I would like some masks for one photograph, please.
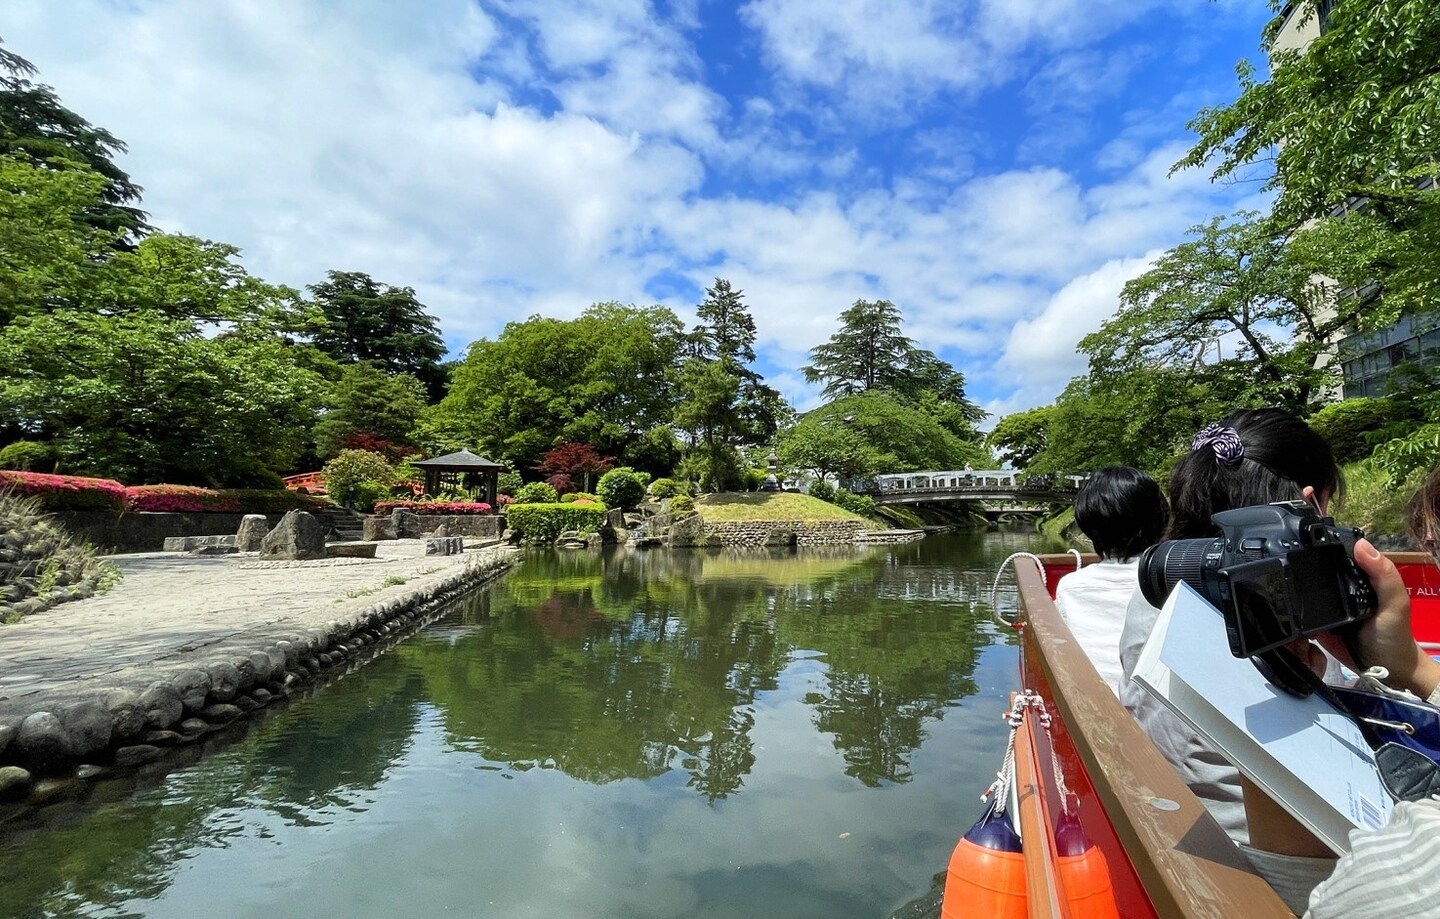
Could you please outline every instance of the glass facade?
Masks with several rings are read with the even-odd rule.
[[[1339,351],[1342,373],[1344,398],[1387,395],[1399,378],[1395,370],[1407,364],[1423,367],[1440,366],[1440,316],[1412,317],[1403,317],[1394,325],[1383,330],[1348,336],[1339,343]]]

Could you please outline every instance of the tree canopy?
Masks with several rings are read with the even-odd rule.
[[[506,458],[519,468],[535,467],[544,453],[562,441],[582,441],[611,456],[621,456],[655,426],[670,421],[675,402],[674,374],[684,327],[671,311],[661,306],[639,307],[602,302],[586,309],[576,320],[565,320],[536,316],[508,324],[496,339],[475,341],[456,370],[448,396],[429,413],[426,425],[431,447],[477,445],[488,455]]]
[[[0,47],[0,155],[22,160],[49,170],[83,169],[100,177],[98,200],[86,209],[85,220],[115,243],[132,244],[151,230],[137,205],[142,191],[114,161],[114,156],[125,151],[125,144],[106,130],[94,126],[62,104],[52,87],[31,81],[37,70],[26,59]]]
[[[436,319],[428,314],[410,287],[396,287],[377,282],[363,271],[328,271],[326,280],[308,287],[313,300],[323,314],[324,324],[313,335],[314,346],[340,362],[368,361],[389,372],[411,374],[435,390],[444,378],[438,367],[445,350]]]

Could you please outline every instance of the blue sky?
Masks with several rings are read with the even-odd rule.
[[[966,373],[972,398],[997,415],[1049,402],[1084,365],[1073,345],[1114,311],[1118,289],[1194,224],[1254,202],[1255,185],[1212,185],[1203,173],[1167,174],[1187,145],[1186,123],[1198,108],[1234,98],[1236,60],[1257,57],[1260,30],[1271,14],[1264,0],[574,0],[426,0],[7,0],[0,8],[0,38],[35,64],[70,106],[130,144],[124,160],[158,226],[238,244],[252,273],[301,287],[333,269],[366,271],[385,283],[413,286],[440,321],[452,352],[529,314],[572,316],[594,301],[667,304],[687,319],[715,276],[743,289],[759,330],[760,369],[801,409],[819,401],[797,370],[853,300],[887,298],[901,307],[910,336]]]

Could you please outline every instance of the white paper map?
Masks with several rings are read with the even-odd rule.
[[[1270,685],[1248,659],[1236,659],[1230,654],[1221,613],[1183,582],[1170,596],[1137,663],[1135,679],[1173,711],[1338,854],[1349,850],[1348,832],[1357,827],[1378,827],[1387,821],[1393,804],[1379,777],[1372,752],[1353,722],[1319,697],[1296,698]]]

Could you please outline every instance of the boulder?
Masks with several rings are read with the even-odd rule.
[[[286,514],[275,528],[263,538],[259,556],[269,559],[296,560],[325,558],[326,554],[324,527],[314,516],[305,511],[293,510]]]
[[[448,555],[459,554],[463,552],[463,537],[456,536],[454,537],[443,537],[437,538],[427,537],[425,541],[426,548],[425,555]]]
[[[153,761],[159,758],[162,752],[158,746],[146,744],[139,744],[122,747],[116,750],[114,756],[114,764],[119,767],[132,767],[142,765]]]
[[[33,783],[33,779],[29,771],[15,766],[0,767],[0,801],[9,801],[21,799],[28,793]]]
[[[385,540],[393,540],[398,538],[395,522],[391,516],[366,516],[362,522],[362,536],[365,541],[370,542]]]
[[[700,517],[696,516],[673,522],[669,527],[667,539],[670,547],[697,547],[709,545],[704,529],[703,521]]]
[[[165,552],[195,552],[201,549],[225,548],[234,551],[237,541],[237,537],[232,535],[218,536],[166,537],[162,546]]]
[[[140,694],[139,706],[145,712],[145,726],[162,730],[167,729],[180,720],[183,715],[183,706],[179,691],[167,682],[155,682]]]
[[[73,761],[74,749],[60,719],[50,712],[34,712],[22,721],[13,745],[22,760],[40,772],[53,771]]]
[[[264,538],[269,533],[269,525],[265,515],[251,514],[243,516],[236,538],[236,550],[242,552],[259,552]]]
[[[65,708],[60,714],[60,719],[70,740],[72,751],[75,756],[84,758],[109,747],[113,730],[113,719],[106,707],[97,701],[85,701]]]
[[[443,522],[428,535],[434,538],[448,537],[450,535],[447,527]]]
[[[328,557],[363,558],[375,559],[377,546],[374,542],[360,542],[332,545],[327,547]]]

